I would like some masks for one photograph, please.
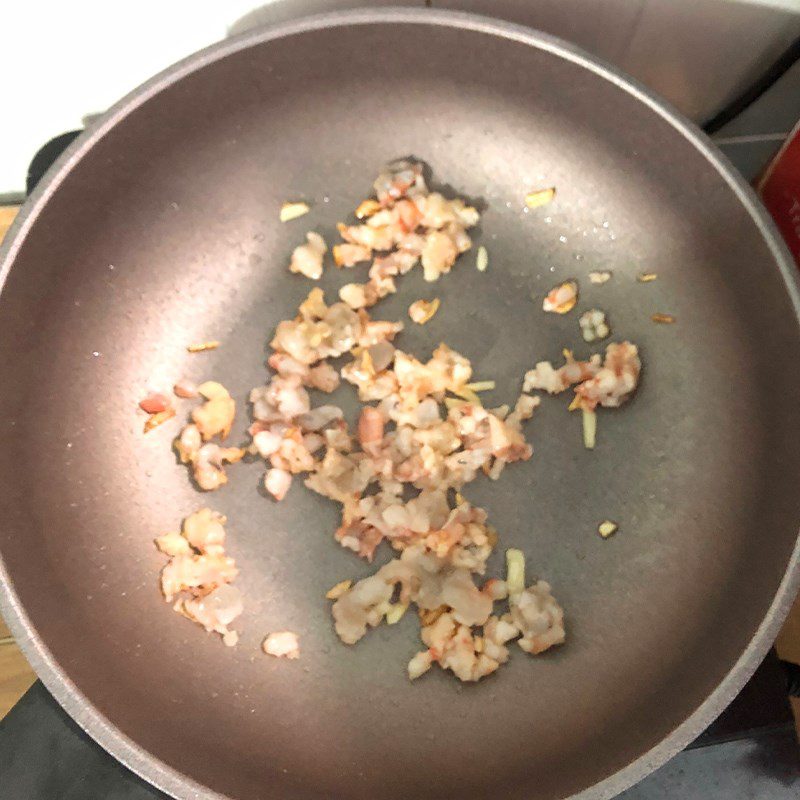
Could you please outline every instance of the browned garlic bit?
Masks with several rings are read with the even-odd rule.
[[[204,627],[207,631],[220,633],[226,646],[234,646],[238,639],[238,634],[227,627],[242,613],[243,607],[240,592],[231,584],[238,572],[234,560],[225,555],[225,518],[206,507],[185,518],[181,533],[168,533],[154,540],[159,550],[170,557],[170,561],[163,569],[161,575],[161,588],[166,601],[172,603],[175,611]]]
[[[545,189],[539,190],[528,193],[525,197],[526,206],[530,209],[534,209],[550,203],[554,198],[556,194],[556,189],[552,187]]]
[[[289,270],[293,273],[299,273],[312,280],[319,280],[323,271],[323,257],[327,251],[327,246],[323,238],[315,232],[308,232],[306,235],[307,243],[296,247],[292,254]]]
[[[175,416],[176,412],[174,408],[170,407],[162,411],[151,414],[145,422],[143,429],[145,433],[147,433],[156,428]]]
[[[211,340],[203,342],[188,345],[186,349],[190,353],[199,353],[214,350],[220,346],[220,342],[216,340]]]
[[[572,310],[577,303],[578,295],[578,286],[577,282],[573,280],[569,280],[551,289],[544,299],[542,307],[545,312],[552,312],[560,314],[565,314]]]
[[[440,299],[435,297],[432,301],[428,301],[420,299],[411,304],[408,310],[409,316],[413,322],[421,325],[427,323],[437,312],[440,306]]]
[[[673,324],[676,322],[676,318],[672,314],[659,313],[655,313],[651,316],[651,320],[656,323],[663,324]]]

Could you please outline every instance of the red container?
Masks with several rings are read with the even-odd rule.
[[[793,130],[757,185],[757,190],[761,198],[773,217],[796,261],[800,267],[800,122]]]

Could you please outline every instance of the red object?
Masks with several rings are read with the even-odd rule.
[[[763,202],[773,217],[797,263],[800,267],[800,124],[797,124],[757,185],[757,190]]]
[[[148,414],[156,414],[164,411],[169,407],[170,403],[169,398],[168,398],[162,394],[153,393],[151,394],[139,403],[140,408]]]

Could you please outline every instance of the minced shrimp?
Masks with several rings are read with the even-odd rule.
[[[374,183],[375,196],[358,204],[355,224],[338,223],[341,242],[333,246],[333,263],[344,269],[369,261],[368,280],[342,286],[338,300],[329,305],[321,289],[312,289],[293,318],[280,322],[270,343],[270,379],[250,391],[251,422],[247,447],[224,447],[235,417],[236,403],[223,385],[208,381],[198,386],[180,380],[174,387],[178,397],[202,397],[174,445],[201,489],[214,490],[227,482],[224,466],[248,456],[265,461],[263,488],[277,502],[283,501],[297,477],[308,488],[340,505],[341,519],[332,536],[339,545],[371,563],[381,547],[395,556],[363,580],[342,580],[328,591],[335,630],[342,642],[353,645],[379,624],[395,624],[415,605],[424,648],[408,662],[408,678],[417,679],[435,663],[463,681],[478,681],[508,662],[511,641],[533,656],[565,641],[564,614],[545,581],[524,585],[524,555],[510,550],[507,579],[486,578],[487,563],[499,540],[484,510],[464,499],[461,489],[482,474],[496,481],[509,464],[531,459],[533,451],[523,429],[541,400],[529,392],[559,393],[574,385],[576,406],[591,414],[596,406],[618,406],[636,390],[641,364],[635,344],[608,344],[605,355],[578,362],[568,350],[561,368],[543,361],[525,375],[522,393],[512,407],[484,408],[477,392],[495,388],[494,381],[474,381],[471,361],[443,343],[425,361],[396,347],[403,323],[372,319],[367,310],[397,290],[397,281],[419,265],[427,282],[449,273],[472,244],[469,233],[481,215],[465,201],[428,190],[420,163],[402,159],[387,166]],[[205,508],[186,519],[181,533],[164,534],[156,543],[171,559],[162,572],[162,592],[179,612],[235,644],[236,633],[227,627],[242,611],[241,598],[232,584],[238,568],[225,551],[224,518]],[[328,245],[312,231],[292,254],[290,270],[319,280]],[[313,398],[337,390],[341,379],[354,386],[363,405],[352,430],[339,407]],[[269,634],[262,644],[265,654],[290,659],[299,657],[298,634],[287,629]],[[567,313],[578,302],[578,283],[569,280],[550,291],[542,306],[547,311]],[[427,322],[439,308],[436,300],[415,302],[408,311],[415,323]],[[580,324],[602,339],[604,321],[593,311]],[[160,409],[161,397],[147,399],[147,409]],[[344,356],[342,367],[330,362]],[[477,261],[485,266],[485,250]]]
[[[219,633],[227,646],[236,645],[238,634],[228,627],[243,611],[241,595],[231,584],[238,572],[234,560],[225,554],[225,517],[205,507],[186,518],[180,533],[168,533],[156,538],[156,546],[171,559],[161,572],[161,589],[166,601],[172,603],[174,610],[201,625],[208,631]]]

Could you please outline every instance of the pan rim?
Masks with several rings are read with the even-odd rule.
[[[798,322],[800,318],[800,274],[775,225],[749,185],[705,134],[662,99],[615,67],[558,38],[518,25],[464,12],[416,8],[387,8],[338,11],[259,28],[213,44],[170,66],[125,96],[82,133],[51,167],[21,209],[0,250],[0,294],[22,244],[49,199],[94,144],[145,102],[189,75],[238,52],[270,41],[315,31],[356,25],[417,24],[481,33],[523,44],[579,65],[645,104],[691,144],[720,175],[753,220],[776,262]],[[13,581],[0,552],[0,609],[21,649],[43,683],[73,720],[114,758],[155,787],[180,800],[231,800],[161,761],[123,733],[93,705],[65,673],[35,629],[14,590]],[[722,680],[698,707],[661,741],[626,766],[573,796],[569,800],[608,800],[638,782],[680,752],[720,714],[746,683],[770,648],[800,586],[800,531],[784,574],[766,614],[748,644]]]

